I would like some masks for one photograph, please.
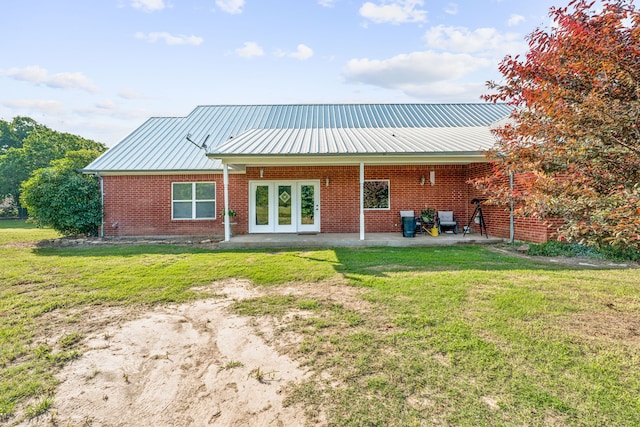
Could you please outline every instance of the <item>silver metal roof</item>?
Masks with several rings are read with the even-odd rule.
[[[478,127],[432,128],[329,128],[285,129],[256,129],[247,131],[238,137],[231,139],[212,150],[211,156],[220,155],[224,157],[231,155],[245,156],[250,155],[279,155],[368,154],[405,154],[414,153],[418,154],[443,153],[465,153],[485,151],[494,145],[496,139],[487,127]]]
[[[207,151],[214,158],[216,153],[228,153],[235,147],[249,153],[268,155],[288,149],[287,154],[330,152],[336,154],[375,152],[393,153],[410,147],[421,153],[432,151],[466,151],[469,144],[481,151],[489,147],[477,140],[482,129],[486,130],[491,124],[508,116],[511,110],[509,106],[502,104],[299,104],[295,105],[228,105],[198,106],[186,117],[151,118],[113,147],[85,168],[85,172],[131,172],[208,171],[221,169],[221,162],[207,157],[205,151],[186,140],[186,135],[199,144],[206,140]],[[424,130],[417,132],[402,132],[409,140],[401,144],[394,140],[388,141],[385,136],[389,129]],[[269,142],[261,141],[260,136],[269,138]],[[426,135],[428,129],[432,130],[432,134]]]

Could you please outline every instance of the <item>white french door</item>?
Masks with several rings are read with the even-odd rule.
[[[319,181],[251,181],[249,187],[249,233],[270,233],[320,232],[320,210]]]
[[[296,218],[297,232],[320,232],[320,186],[319,181],[301,181],[296,183],[298,212]]]

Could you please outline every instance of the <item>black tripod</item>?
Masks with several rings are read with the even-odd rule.
[[[483,234],[483,229],[486,238],[488,238],[487,230],[481,206],[481,203],[487,199],[472,199],[471,204],[477,204],[467,226],[464,229],[463,233],[463,237],[470,232],[470,228],[471,224],[477,216],[481,235]]]

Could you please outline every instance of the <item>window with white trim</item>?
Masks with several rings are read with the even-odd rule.
[[[178,183],[172,183],[172,219],[215,219],[216,207],[216,199],[215,201],[216,189],[215,182],[180,182]]]
[[[363,184],[364,209],[373,210],[386,210],[390,209],[390,189],[389,191],[390,184],[389,180],[366,180]]]

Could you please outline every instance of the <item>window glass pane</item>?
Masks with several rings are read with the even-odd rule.
[[[173,183],[173,200],[192,200],[192,183]]]
[[[292,220],[292,206],[291,185],[278,185],[278,225],[290,225]]]
[[[313,185],[301,185],[300,203],[300,207],[301,217],[300,222],[304,225],[310,224],[314,224],[315,204],[315,194],[314,196],[315,186]]]
[[[389,209],[389,181],[365,181],[363,186],[364,206],[365,209]]]
[[[215,183],[196,183],[196,200],[215,200]]]
[[[196,218],[214,218],[215,214],[215,202],[196,202]]]
[[[269,187],[260,185],[256,187],[255,194],[255,225],[269,225]]]
[[[173,218],[178,219],[187,219],[192,218],[192,206],[191,202],[173,202]]]

